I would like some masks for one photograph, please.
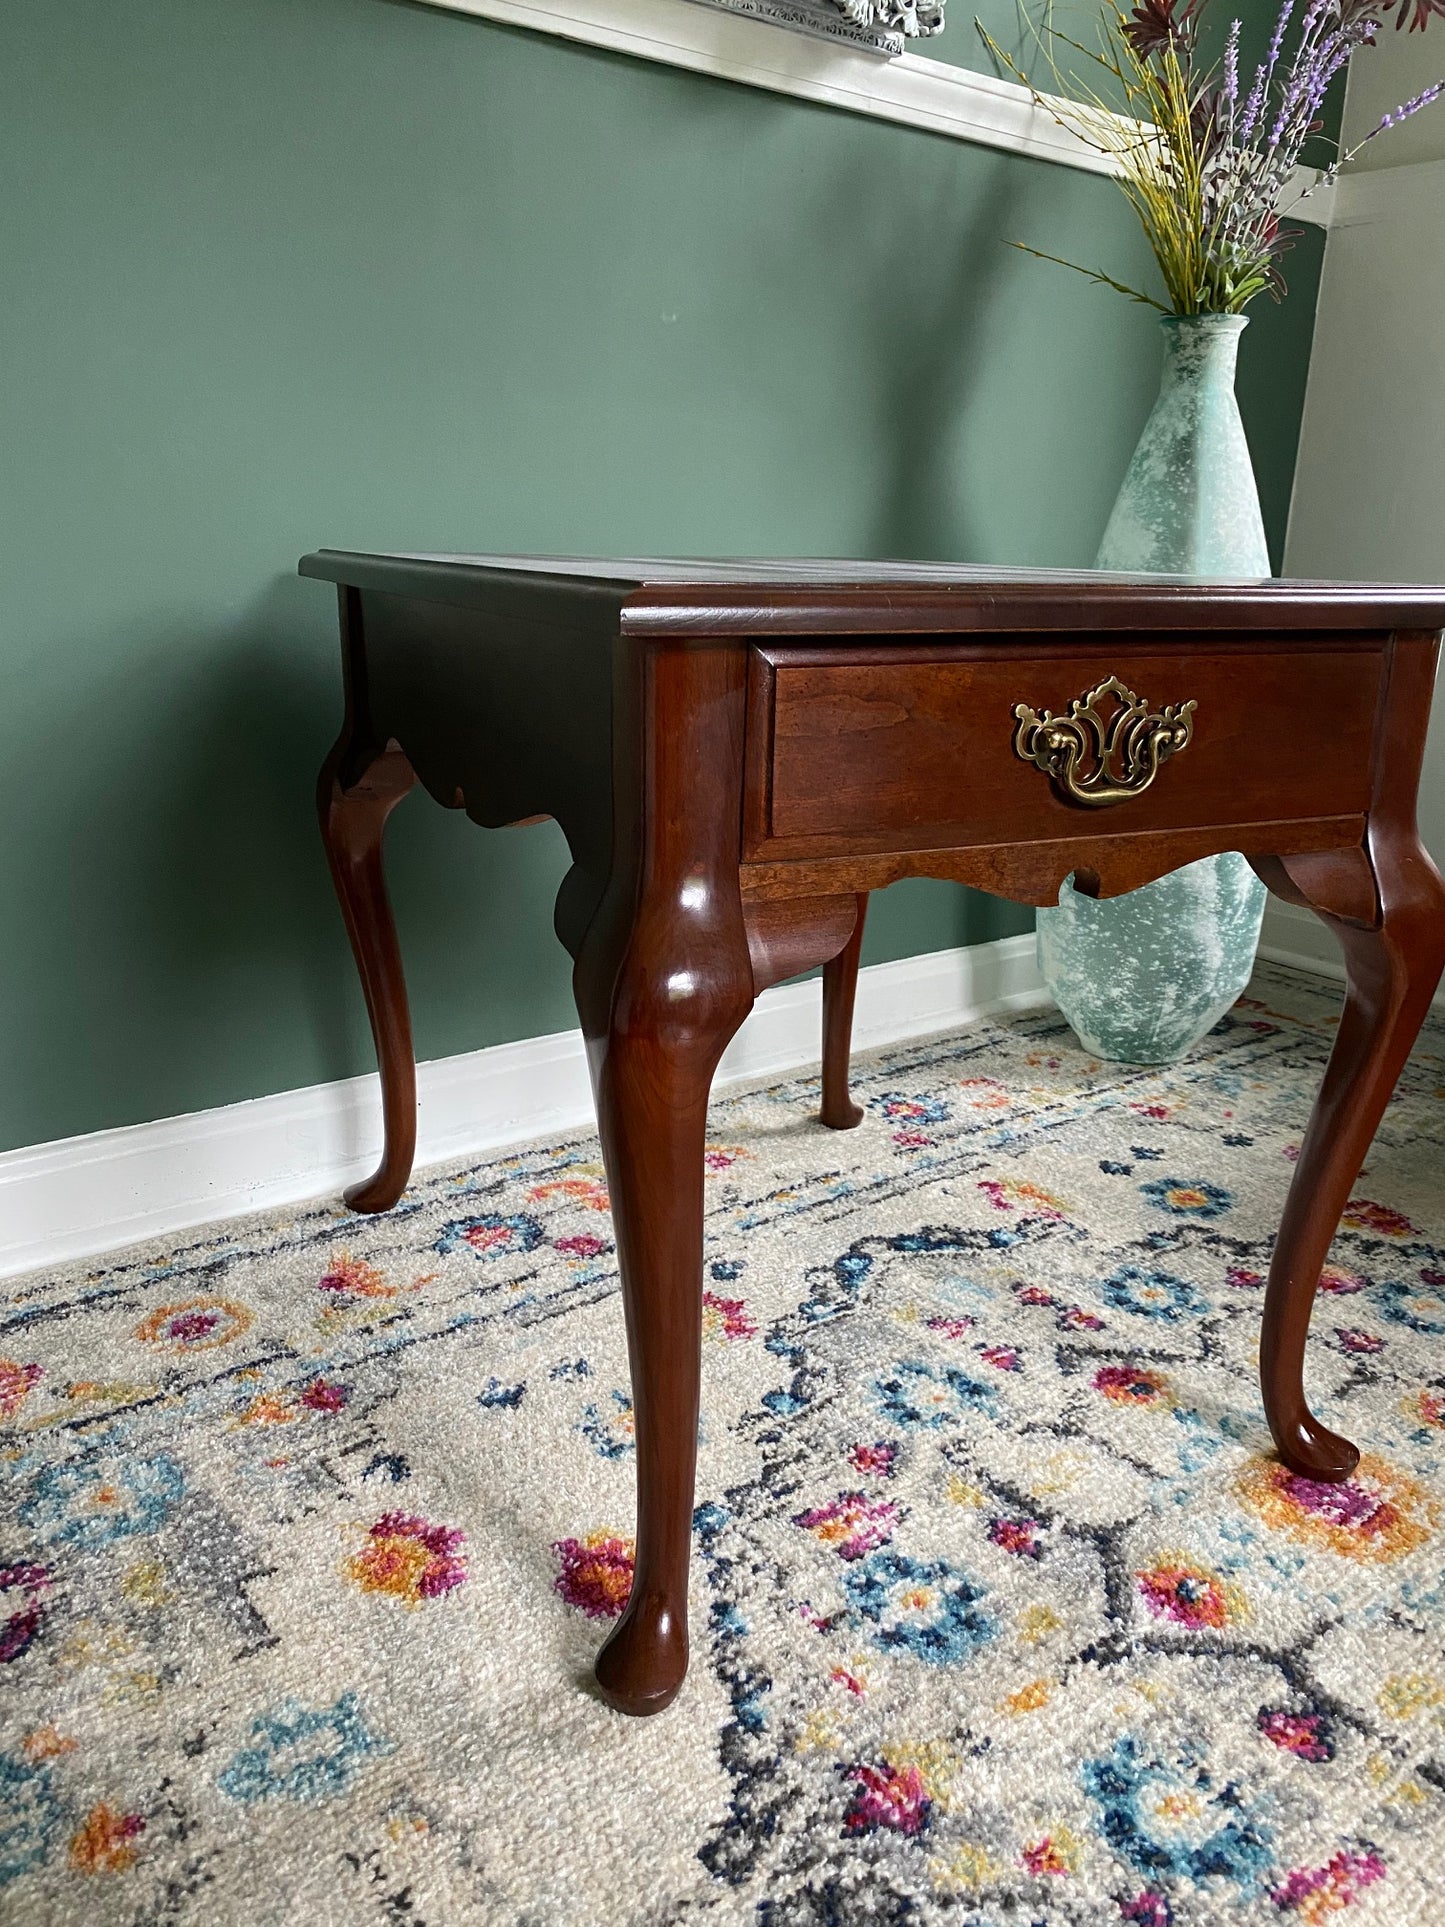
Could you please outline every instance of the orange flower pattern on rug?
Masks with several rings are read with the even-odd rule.
[[[1426,1543],[1438,1522],[1438,1508],[1421,1486],[1375,1455],[1365,1453],[1350,1479],[1330,1484],[1298,1476],[1278,1461],[1256,1460],[1247,1467],[1239,1480],[1239,1491],[1246,1504],[1272,1528],[1295,1540],[1325,1548],[1353,1561],[1386,1562],[1397,1561]]]
[[[395,1296],[398,1288],[388,1282],[378,1267],[343,1252],[337,1255],[317,1282],[317,1289],[337,1301],[370,1298],[386,1298]]]
[[[348,1388],[339,1381],[318,1377],[293,1390],[259,1394],[251,1400],[235,1421],[238,1426],[290,1424],[309,1415],[332,1415],[345,1409],[350,1397]]]
[[[588,1688],[587,1672],[632,1595],[637,1452],[615,1245],[595,1137],[582,1135],[416,1176],[394,1212],[360,1220],[333,1197],[1,1285],[0,1412],[0,1917],[40,1927],[219,1927],[309,1909],[319,1922],[739,1927],[1434,1927],[1445,1882],[1445,1594],[1440,1504],[1445,1488],[1445,1029],[1433,1028],[1403,1078],[1321,1282],[1305,1375],[1319,1417],[1365,1449],[1352,1478],[1332,1487],[1292,1477],[1272,1453],[1256,1382],[1260,1314],[1283,1193],[1332,1035],[1339,994],[1267,974],[1270,1001],[1233,1012],[1181,1066],[1122,1073],[1081,1053],[1054,1012],[1037,1010],[856,1060],[857,1131],[820,1127],[816,1071],[713,1099],[701,1290],[704,1348],[690,1592],[691,1674],[674,1708],[645,1727],[623,1721]]]
[[[366,1546],[346,1562],[347,1575],[365,1592],[390,1594],[412,1608],[452,1590],[465,1582],[467,1571],[463,1552],[465,1534],[458,1528],[434,1525],[419,1517],[398,1511],[386,1513],[370,1527]]]
[[[1216,1574],[1197,1564],[1185,1562],[1171,1563],[1167,1560],[1136,1574],[1138,1589],[1149,1611],[1158,1619],[1172,1621],[1193,1630],[1220,1630],[1246,1615],[1239,1589],[1229,1585]]]
[[[610,1211],[610,1202],[606,1181],[601,1177],[588,1175],[550,1181],[530,1188],[527,1194],[528,1202],[541,1204],[558,1203],[571,1203],[596,1212]]]
[[[51,1723],[26,1735],[22,1743],[22,1748],[27,1760],[42,1761],[58,1758],[77,1750],[77,1741],[61,1734]]]
[[[226,1345],[242,1335],[251,1325],[254,1314],[244,1305],[223,1298],[200,1296],[181,1302],[159,1307],[142,1320],[135,1330],[135,1337],[141,1341],[181,1354],[216,1349]]]
[[[634,1568],[634,1542],[606,1530],[596,1530],[581,1539],[569,1538],[556,1542],[552,1549],[561,1564],[553,1588],[567,1604],[592,1618],[608,1619],[620,1615],[630,1595]]]
[[[1141,1367],[1105,1365],[1095,1373],[1092,1381],[1094,1388],[1115,1404],[1151,1408],[1172,1402],[1170,1381],[1164,1372]]]
[[[69,1858],[72,1868],[81,1874],[123,1873],[135,1865],[138,1850],[136,1842],[146,1829],[146,1820],[139,1813],[123,1814],[102,1801],[93,1808],[82,1826],[70,1840]]]

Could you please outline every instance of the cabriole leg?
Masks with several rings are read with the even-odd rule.
[[[843,950],[823,967],[823,1040],[821,1121],[832,1129],[855,1128],[863,1117],[862,1109],[853,1102],[848,1089],[853,1018],[868,893],[858,894],[857,920],[852,935]]]
[[[378,1060],[382,1090],[385,1140],[381,1162],[373,1176],[346,1189],[345,1200],[355,1210],[366,1213],[386,1211],[398,1200],[410,1176],[416,1141],[416,1080],[409,1012],[400,952],[385,883],[382,856],[384,828],[390,812],[412,787],[416,778],[404,754],[394,746],[380,753],[349,788],[341,788],[342,751],[338,748],[323,767],[318,786],[318,806],[323,842],[361,981]]]
[[[1366,928],[1317,909],[1344,949],[1348,987],[1343,1015],[1295,1169],[1270,1267],[1262,1325],[1260,1359],[1263,1398],[1271,1432],[1283,1461],[1302,1475],[1330,1483],[1346,1478],[1359,1460],[1356,1447],[1321,1424],[1308,1407],[1303,1382],[1305,1344],[1318,1281],[1340,1218],[1381,1118],[1422,1024],[1445,963],[1445,888],[1423,848],[1413,836],[1394,845],[1377,840],[1372,852],[1383,908],[1379,928]],[[1307,869],[1296,862],[1289,894],[1296,902],[1310,899],[1298,886]],[[1329,870],[1321,862],[1311,883],[1319,887]],[[1266,880],[1277,886],[1270,866],[1260,865]]]
[[[700,1389],[704,1158],[708,1097],[713,1069],[736,1024],[689,1026],[642,986],[619,984],[611,1033],[592,1051],[594,1087],[616,1236],[628,1340],[637,1454],[637,1531],[634,1581],[626,1611],[596,1660],[596,1680],[609,1703],[629,1714],[649,1714],[667,1707],[681,1686],[688,1664],[687,1598]]]
[[[588,1053],[615,1228],[631,1371],[637,1462],[636,1555],[630,1601],[594,1664],[596,1680],[608,1703],[631,1715],[662,1711],[681,1687],[688,1664],[687,1598],[700,1392],[705,1137],[709,1088],[721,1053],[753,1005],[753,972],[737,876],[745,654],[733,643],[709,648],[638,645],[620,648],[616,659],[614,865],[611,880],[576,954],[574,990]]]

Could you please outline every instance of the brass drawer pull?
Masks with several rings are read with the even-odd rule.
[[[1088,807],[1104,807],[1122,802],[1147,791],[1165,760],[1190,745],[1196,700],[1166,706],[1155,712],[1114,676],[1071,702],[1067,715],[1056,717],[1046,709],[1041,715],[1024,702],[1016,705],[1015,753],[1050,776],[1069,798]],[[1116,706],[1108,718],[1099,705],[1112,695]]]

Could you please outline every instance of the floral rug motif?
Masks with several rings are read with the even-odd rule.
[[[1182,1067],[1130,1071],[1085,1057],[1054,1012],[1034,1012],[859,1060],[860,1130],[824,1131],[808,1077],[719,1099],[709,1152],[703,1417],[695,1531],[692,1674],[673,1710],[648,1722],[616,1716],[588,1691],[590,1659],[630,1587],[634,1440],[607,1198],[595,1140],[584,1137],[421,1177],[394,1214],[364,1221],[327,1202],[0,1285],[0,1919],[17,1923],[565,1927],[815,1927],[944,1922],[966,1927],[1430,1926],[1445,1912],[1445,1032],[1429,1028],[1384,1122],[1322,1282],[1308,1358],[1315,1408],[1364,1447],[1356,1476],[1332,1488],[1292,1476],[1272,1455],[1254,1380],[1263,1272],[1338,1004],[1329,985],[1263,969],[1247,997]]]

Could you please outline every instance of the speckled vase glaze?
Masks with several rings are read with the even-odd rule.
[[[1267,893],[1240,854],[1228,853],[1197,862],[1119,898],[1094,901],[1063,885],[1058,906],[1037,914],[1040,971],[1085,1048],[1110,1060],[1140,1063],[1175,1062],[1209,1032],[1245,988],[1252,970]],[[1099,569],[1219,577],[1267,578],[1270,568],[1255,478],[1234,392],[1235,365],[1244,316],[1163,317],[1165,352],[1161,390],[1129,466],[1095,562]],[[1189,695],[1182,691],[1145,692],[1161,701]]]
[[[1169,1063],[1183,1057],[1228,1011],[1249,980],[1257,947],[1265,893],[1243,855],[1232,852],[1191,864],[1125,896],[1095,902],[1064,885],[1058,908],[1039,913],[1037,942],[1040,970],[1084,1048],[1105,1059],[1138,1064]]]
[[[1160,392],[1132,457],[1094,564],[1098,569],[1210,576],[1268,577],[1270,565],[1254,472],[1233,388],[1238,345],[1248,317],[1238,315],[1163,316],[1164,364]]]

